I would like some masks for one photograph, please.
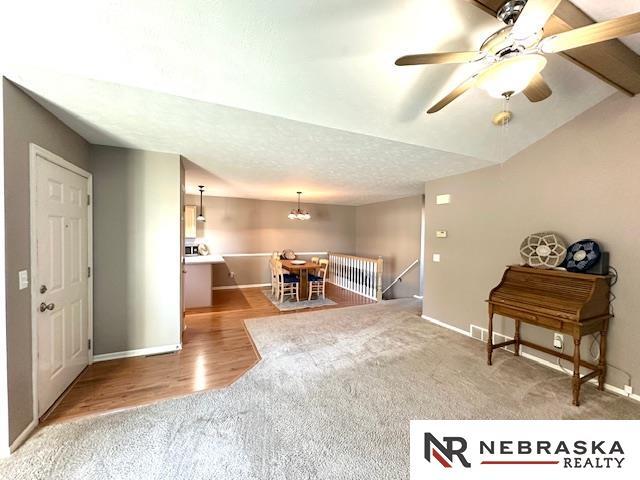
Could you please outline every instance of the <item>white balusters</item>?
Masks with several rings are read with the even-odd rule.
[[[340,287],[371,299],[380,301],[382,289],[382,267],[383,263],[382,258],[378,259],[329,253],[329,270],[328,281]]]

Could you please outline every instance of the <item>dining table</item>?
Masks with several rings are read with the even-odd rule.
[[[304,263],[299,263],[295,261],[283,259],[282,264],[283,269],[287,270],[292,274],[298,275],[300,281],[299,290],[299,295],[300,299],[307,299],[309,290],[309,281],[308,279],[309,271],[315,271],[321,268],[320,264],[309,261],[305,261]]]

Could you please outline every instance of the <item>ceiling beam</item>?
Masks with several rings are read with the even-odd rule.
[[[617,39],[591,45],[573,49],[560,54],[566,58],[616,88],[629,95],[635,95],[640,93],[640,56]],[[567,0],[564,0],[559,6],[544,28],[544,35],[548,36],[595,23],[588,15]],[[506,0],[472,0],[473,4],[489,14],[495,15]]]

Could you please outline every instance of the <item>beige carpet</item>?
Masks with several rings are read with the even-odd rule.
[[[264,359],[251,371],[228,389],[201,393],[132,410],[45,428],[36,434],[12,458],[0,462],[0,477],[10,479],[261,479],[408,479],[408,432],[410,419],[431,419],[640,418],[640,404],[585,386],[582,407],[570,407],[570,377],[502,351],[496,353],[494,367],[485,366],[483,344],[420,320],[414,301],[391,301],[380,304],[295,314],[246,322]]]

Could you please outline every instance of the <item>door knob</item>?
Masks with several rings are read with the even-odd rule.
[[[55,304],[53,303],[45,304],[47,303],[42,302],[39,308],[40,312],[44,312],[47,310],[52,310],[55,308]]]
[[[41,294],[43,294],[47,292],[47,288],[46,285],[41,285],[40,290],[39,290]]]

